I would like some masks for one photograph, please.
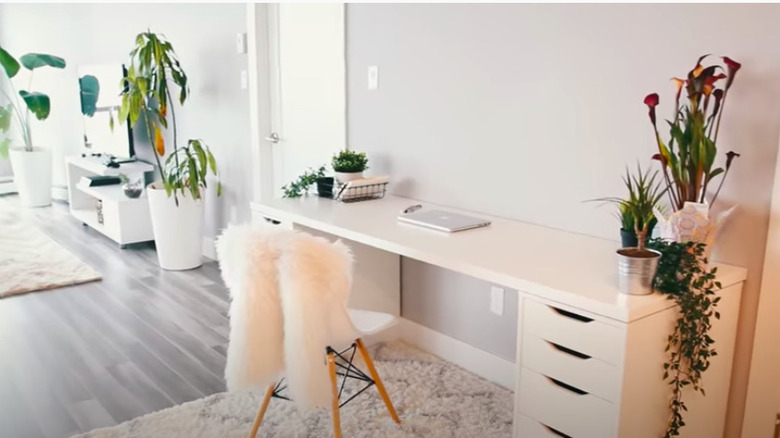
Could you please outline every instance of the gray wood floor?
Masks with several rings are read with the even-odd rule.
[[[209,260],[199,269],[181,272],[167,272],[158,267],[153,246],[140,243],[122,251],[115,243],[71,217],[65,204],[55,203],[53,207],[28,210],[29,219],[48,235],[101,274],[103,281],[0,299],[0,438],[62,438],[98,427],[109,426],[151,412],[225,390],[223,375],[228,337],[227,292],[220,278],[218,264]],[[1,196],[0,203],[18,205],[16,196]]]

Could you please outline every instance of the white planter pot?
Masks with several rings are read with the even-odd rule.
[[[352,180],[359,179],[363,177],[363,172],[335,172],[335,176],[336,180],[342,184]]]
[[[199,267],[202,263],[203,225],[203,200],[193,200],[190,194],[184,195],[177,191],[178,207],[173,196],[168,197],[164,188],[155,188],[158,183],[147,186],[147,196],[149,201],[152,224],[159,264],[165,270],[185,270]]]
[[[34,148],[32,152],[21,149],[13,149],[9,151],[11,166],[14,174],[14,179],[22,205],[29,207],[39,207],[51,205],[52,175],[52,155],[49,150]]]

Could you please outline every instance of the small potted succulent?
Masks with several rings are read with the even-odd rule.
[[[628,198],[604,198],[599,200],[614,203],[618,205],[623,228],[632,225],[636,246],[624,246],[617,251],[618,256],[619,288],[621,293],[632,295],[644,295],[652,293],[652,282],[662,253],[646,248],[651,227],[654,221],[654,210],[668,189],[663,187],[657,179],[658,172],[651,174],[637,166],[637,174],[632,175],[626,170],[626,175],[623,179],[628,191]]]
[[[342,184],[352,180],[362,178],[364,172],[367,168],[368,159],[364,152],[356,152],[347,150],[343,150],[333,155],[331,164],[334,171],[336,180]]]

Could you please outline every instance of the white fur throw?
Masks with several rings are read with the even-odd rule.
[[[277,229],[267,226],[238,225],[227,228],[218,239],[217,251],[223,278],[230,291],[230,339],[225,375],[229,391],[252,387],[265,388],[285,375],[291,396],[300,407],[328,406],[331,400],[330,383],[325,357],[327,345],[337,349],[350,345],[359,335],[348,315],[346,306],[351,286],[352,257],[348,248],[340,241],[331,243],[324,239],[297,232]]]

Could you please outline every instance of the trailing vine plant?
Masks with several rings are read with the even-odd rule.
[[[311,169],[311,168],[298,177],[296,180],[282,187],[283,193],[284,191],[283,197],[288,198],[295,198],[303,196],[308,190],[310,186],[316,183],[319,178],[323,178],[325,175],[325,166],[321,166],[318,170]]]
[[[714,294],[722,285],[714,279],[718,268],[707,269],[706,244],[699,242],[671,242],[659,239],[655,239],[647,246],[662,253],[654,283],[654,288],[675,302],[678,307],[680,314],[668,339],[666,350],[669,358],[664,365],[663,379],[672,387],[672,396],[669,403],[670,415],[664,438],[679,436],[681,428],[685,426],[683,415],[687,408],[683,398],[684,389],[689,386],[696,392],[706,395],[702,383],[702,375],[709,368],[711,358],[718,354],[713,347],[714,341],[709,334],[713,319],[720,319],[720,314],[715,309],[721,298]]]

